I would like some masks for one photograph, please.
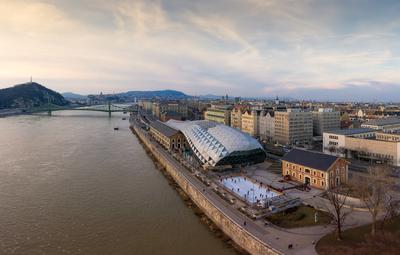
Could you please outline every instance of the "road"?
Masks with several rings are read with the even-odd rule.
[[[243,229],[245,230],[251,235],[284,254],[317,254],[313,244],[321,237],[332,230],[331,227],[327,227],[321,226],[288,230],[279,228],[271,225],[266,227],[260,222],[253,221],[220,197],[209,187],[200,181],[168,152],[151,139],[145,131],[141,132],[152,142],[165,159],[173,165],[178,172],[211,203],[220,211]],[[293,249],[288,249],[288,244],[293,244]],[[244,221],[247,224],[244,226]]]

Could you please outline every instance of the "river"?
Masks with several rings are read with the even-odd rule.
[[[174,190],[160,171],[156,169],[134,135],[130,132],[128,120],[122,120],[122,114],[114,114],[111,118],[105,113],[70,111],[54,112],[52,117],[44,115],[17,116],[0,119],[0,254],[128,254],[149,255],[157,254],[174,255],[187,254],[194,255],[215,254],[222,255],[235,254],[234,250],[212,234]],[[117,132],[113,127],[120,127]]]

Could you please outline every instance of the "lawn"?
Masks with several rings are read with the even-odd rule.
[[[285,228],[295,228],[312,226],[319,225],[325,225],[330,223],[330,218],[328,213],[320,211],[308,206],[302,205],[295,208],[288,209],[287,211],[274,214],[265,219],[280,227]],[[316,211],[318,214],[318,220],[319,221],[315,222],[315,215]]]
[[[325,236],[318,241],[316,248],[318,254],[323,255],[332,254],[333,250],[337,254],[358,254],[369,255],[378,254],[382,255],[391,254],[399,254],[400,244],[400,216],[397,216],[385,224],[383,228],[377,230],[376,236],[372,237],[370,234],[371,229],[371,225],[363,226],[347,230],[343,232],[343,241],[338,241],[333,233]],[[378,221],[378,227],[381,225]]]

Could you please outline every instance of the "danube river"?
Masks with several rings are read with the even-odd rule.
[[[53,113],[53,116],[17,116],[0,119],[0,254],[131,254],[148,255],[159,254],[172,255],[235,254],[234,250],[215,237],[193,212],[185,204],[160,171],[156,169],[134,135],[130,132],[128,121],[122,119],[122,114],[115,115],[110,119],[106,113],[66,111]],[[114,127],[119,127],[119,131],[114,131]]]

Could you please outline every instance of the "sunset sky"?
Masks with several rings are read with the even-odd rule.
[[[198,0],[129,0],[112,1],[104,0],[44,0],[40,1],[0,0],[0,88],[28,81],[30,77],[48,87],[61,92],[92,93],[107,93],[138,90],[175,89],[193,95],[210,94],[240,96],[282,96],[307,99],[328,100],[400,100],[400,1],[334,0]]]

